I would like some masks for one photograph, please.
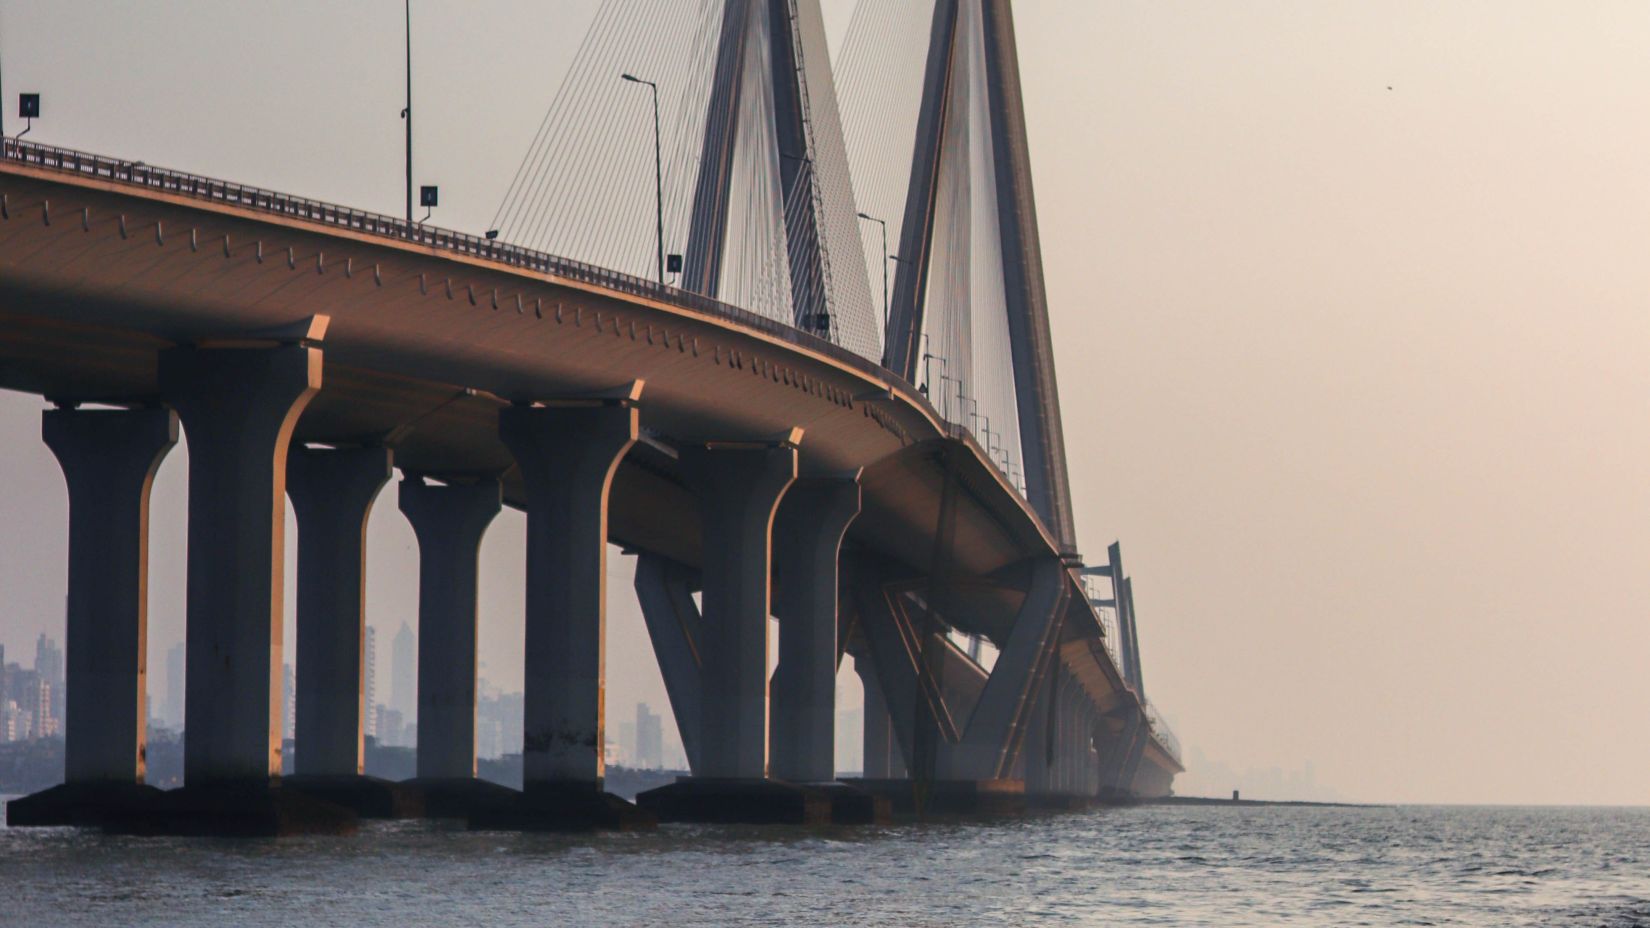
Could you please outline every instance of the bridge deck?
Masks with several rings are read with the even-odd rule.
[[[438,475],[504,474],[507,500],[520,506],[525,495],[496,432],[496,411],[507,403],[599,394],[643,379],[642,427],[654,440],[638,444],[615,477],[610,522],[613,541],[698,566],[698,506],[677,475],[671,446],[698,442],[768,439],[801,427],[803,472],[832,473],[864,468],[865,511],[849,534],[852,541],[919,575],[928,570],[945,478],[939,446],[950,444],[961,488],[953,566],[981,581],[974,607],[955,617],[958,629],[1003,642],[1022,594],[1011,581],[991,582],[1027,558],[1058,555],[1050,533],[965,431],[945,422],[914,387],[880,366],[799,330],[692,293],[492,241],[261,190],[7,139],[0,156],[0,387],[87,401],[153,396],[156,350],[169,344],[248,336],[320,314],[330,316],[323,389],[297,425],[300,442],[386,442],[408,471]],[[1067,658],[1097,701],[1126,692],[1102,647]],[[1084,597],[1073,596],[1080,605],[1067,640],[1100,634]]]

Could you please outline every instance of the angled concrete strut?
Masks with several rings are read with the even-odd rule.
[[[701,697],[701,665],[698,648],[702,635],[702,619],[690,593],[688,569],[656,555],[644,552],[638,555],[634,582],[639,602],[691,771],[699,769],[699,724]]]
[[[1052,659],[1066,603],[1068,586],[1064,570],[1060,562],[1048,558],[1032,565],[1030,586],[1006,643],[995,664],[958,745],[953,750],[952,775],[961,779],[993,779],[1007,777],[1015,764],[1035,705],[1036,686]]]

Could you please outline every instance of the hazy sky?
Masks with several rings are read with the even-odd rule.
[[[1206,766],[1179,781],[1183,793],[1245,787],[1244,770],[1311,768],[1318,784],[1355,800],[1650,803],[1650,570],[1650,363],[1650,4],[1639,2],[1026,2],[1016,12],[1079,535],[1091,559],[1120,537],[1135,581],[1147,691]],[[19,89],[46,94],[34,138],[395,213],[401,200],[399,1],[141,4],[0,0],[0,55],[10,133]],[[591,2],[418,2],[420,181],[442,184],[441,224],[484,230],[587,19]],[[27,663],[40,629],[61,638],[66,536],[63,482],[39,438],[38,399],[0,396],[1,511],[0,644]],[[495,682],[520,685],[509,654],[521,631],[522,517],[508,512],[489,534],[483,556],[483,657]],[[182,633],[184,454],[174,452],[157,480],[154,509],[151,668]],[[386,491],[370,524],[369,613],[383,644],[415,607],[412,537]],[[621,718],[637,698],[667,706],[620,559],[612,589],[609,704]],[[827,19],[839,37],[850,5],[830,2]]]

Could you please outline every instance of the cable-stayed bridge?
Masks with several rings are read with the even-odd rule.
[[[834,72],[817,0],[604,1],[484,237],[12,137],[0,143],[0,385],[49,397],[44,432],[71,490],[66,786],[10,806],[13,822],[83,821],[123,830],[293,830],[338,827],[347,814],[457,814],[483,827],[623,827],[653,820],[870,820],[895,808],[974,810],[1165,794],[1180,765],[1175,740],[1145,699],[1131,583],[1114,544],[1102,566],[1084,566],[1071,508],[1011,12],[1007,0],[862,1]],[[397,785],[362,777],[362,528],[376,495],[399,467],[401,506],[420,540],[418,779]],[[185,788],[161,796],[145,788],[142,698],[148,491],[181,425],[190,440]],[[606,543],[638,555],[636,588],[693,776],[627,803],[603,792]],[[523,793],[475,780],[476,559],[482,533],[503,504],[528,516]],[[290,498],[298,520],[296,775],[280,779],[282,511]],[[834,751],[835,676],[846,657],[866,687],[865,772],[838,782]],[[778,618],[778,663],[769,667],[769,617]]]

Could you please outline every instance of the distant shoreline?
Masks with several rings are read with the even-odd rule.
[[[1310,801],[1281,801],[1182,796],[1167,796],[1143,800],[1141,804],[1156,805],[1197,806],[1271,806],[1337,808],[1373,808],[1382,807],[1377,804]]]

